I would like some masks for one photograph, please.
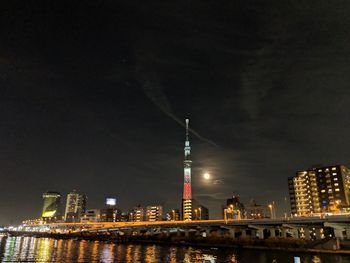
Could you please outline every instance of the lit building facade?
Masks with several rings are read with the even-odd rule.
[[[161,206],[147,206],[146,209],[146,221],[162,221],[163,213],[163,207]]]
[[[342,165],[333,165],[335,166],[315,167],[305,171],[300,171],[296,173],[296,176],[288,178],[291,212],[293,216],[308,216],[321,213],[338,213],[344,211],[349,211],[350,199],[350,173],[348,168]]]
[[[129,214],[129,221],[134,221],[136,222],[145,221],[145,212],[144,208],[139,205],[140,206],[135,207]]]
[[[240,202],[240,199],[238,195],[233,195],[232,198],[227,199],[226,202],[226,206],[223,206],[223,218],[226,219],[240,219],[244,218],[245,214],[245,208],[243,204],[243,203]]]
[[[166,216],[166,220],[169,221],[179,221],[181,217],[179,209],[173,209],[167,213]]]
[[[48,222],[54,222],[61,219],[60,207],[61,205],[61,197],[60,193],[56,192],[45,192],[43,195],[43,206],[42,217],[43,221]]]
[[[348,211],[350,204],[350,172],[348,168],[342,165],[337,165],[333,166],[329,166],[325,167],[313,168],[317,176],[317,181],[319,197],[321,212],[328,212],[337,213],[343,211]]]
[[[90,222],[100,222],[101,220],[101,210],[97,209],[89,209],[88,211],[87,209],[81,219],[82,224],[83,223]]]
[[[309,216],[320,212],[320,206],[316,176],[315,170],[309,170],[307,171],[298,171],[294,177],[288,178],[289,187],[289,191],[291,210],[292,215],[297,216]]]
[[[268,207],[261,205],[257,204],[254,199],[252,199],[249,205],[245,207],[245,218],[248,219],[262,219],[267,217],[266,208]]]
[[[115,222],[116,220],[116,218],[115,209],[111,208],[105,208],[100,210],[100,221],[103,222]]]
[[[76,192],[75,190],[67,195],[66,205],[65,212],[65,221],[68,222],[80,222],[80,217],[84,214],[86,210],[87,198],[85,194],[81,194]]]

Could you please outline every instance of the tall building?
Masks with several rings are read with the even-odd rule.
[[[191,200],[193,200],[193,204],[192,215],[193,220],[208,220],[209,218],[209,212],[208,208],[200,204],[194,199]]]
[[[296,176],[288,178],[290,201],[292,215],[297,216],[308,216],[321,213],[338,213],[344,211],[349,211],[350,207],[350,172],[348,168],[342,165],[332,165],[334,166],[314,167],[306,171],[300,171],[296,173]]]
[[[84,214],[81,219],[81,222],[85,223],[90,222],[100,222],[101,220],[101,210],[97,209],[89,209],[91,210],[86,210]]]
[[[146,221],[162,221],[163,213],[163,207],[161,206],[147,206],[146,209]]]
[[[266,217],[266,206],[260,205],[257,204],[254,199],[252,199],[249,205],[245,207],[245,218],[248,219],[261,219]]]
[[[191,178],[191,165],[192,161],[190,159],[190,152],[191,150],[189,138],[189,119],[185,119],[186,127],[186,137],[184,151],[184,184],[183,189],[182,210],[182,219],[185,220],[192,220],[193,215],[192,212],[192,206],[193,208],[192,199]]]
[[[103,209],[101,209],[101,222],[115,222],[116,220],[116,209],[117,199],[114,197],[107,197],[105,203],[105,208]]]
[[[133,209],[129,214],[129,219],[130,217],[129,221],[134,221],[138,222],[146,220],[145,219],[145,212],[144,208],[139,205]]]
[[[42,217],[43,221],[48,222],[54,222],[61,219],[60,217],[61,215],[60,213],[61,197],[60,193],[56,192],[45,192],[43,195],[43,206]]]
[[[103,222],[115,222],[116,220],[116,214],[114,209],[112,208],[105,208],[100,210],[100,221]]]
[[[67,196],[65,212],[65,221],[68,222],[80,222],[80,217],[84,214],[86,210],[87,198],[85,194],[83,194],[77,193],[74,189],[74,191],[68,194]]]
[[[223,218],[226,219],[240,219],[244,218],[245,214],[245,208],[243,204],[243,203],[240,202],[240,198],[239,195],[233,195],[232,198],[227,199],[226,202],[226,206],[223,206]]]
[[[349,211],[350,203],[350,172],[348,168],[342,165],[336,165],[332,166],[313,168],[317,176],[317,180],[319,199],[320,204],[321,212],[332,212],[336,213],[342,211]]]
[[[180,219],[180,213],[179,209],[173,209],[167,213],[166,216],[166,220],[169,221],[179,221]]]
[[[316,213],[320,213],[320,209],[319,200],[318,190],[316,178],[316,174],[314,170],[310,170],[306,171],[298,171],[294,177],[288,177],[291,212],[295,216],[307,216],[312,215]]]

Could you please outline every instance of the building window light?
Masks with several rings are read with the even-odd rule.
[[[338,188],[336,188],[335,191],[338,192],[341,190]]]

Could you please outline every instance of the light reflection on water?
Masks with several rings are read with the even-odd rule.
[[[315,254],[301,253],[297,254],[288,252],[274,251],[246,250],[228,249],[200,248],[177,246],[169,246],[130,244],[117,244],[94,241],[76,240],[58,240],[46,238],[18,237],[0,238],[0,262],[58,262],[62,263],[85,262],[127,262],[131,263],[135,262],[156,263],[178,263],[187,262],[202,263],[205,255],[211,256],[215,258],[217,263],[221,262],[242,263],[270,263],[274,260],[278,263],[283,263],[294,262],[294,256],[299,256],[302,263],[330,263],[328,262],[350,263],[350,257],[330,254]]]

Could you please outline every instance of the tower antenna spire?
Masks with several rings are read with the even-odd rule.
[[[186,125],[186,141],[189,141],[189,119],[187,118],[185,119]]]

